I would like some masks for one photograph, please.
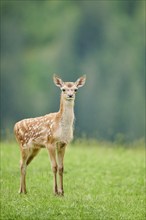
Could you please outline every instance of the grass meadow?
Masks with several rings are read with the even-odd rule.
[[[25,195],[18,195],[20,173],[19,170],[19,148],[16,143],[6,142],[1,143],[1,220],[58,220],[58,219],[65,220],[145,220],[145,191],[144,187],[145,157],[145,150],[141,143],[136,143],[132,146],[119,146],[118,144],[89,142],[80,142],[78,141],[68,147],[65,156],[64,187],[65,193],[64,197],[54,197],[52,190],[52,185],[53,177],[48,156],[46,149],[42,149],[36,158],[31,163],[27,170],[27,189],[28,193]]]

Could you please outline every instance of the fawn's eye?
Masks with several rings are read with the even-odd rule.
[[[77,89],[74,89],[75,92],[77,92]]]
[[[61,90],[64,92],[67,90],[63,89]]]

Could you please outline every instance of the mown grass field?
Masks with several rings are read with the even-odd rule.
[[[68,147],[65,157],[65,168],[64,181],[65,197],[55,197],[52,192],[52,174],[47,152],[44,148],[30,165],[27,170],[27,195],[18,195],[19,183],[19,149],[16,143],[1,143],[1,220],[15,219],[22,220],[37,220],[41,219],[48,220],[105,220],[145,220],[145,193],[144,188],[145,156],[144,148],[138,144],[132,147],[121,146],[103,143],[98,144],[96,143],[89,144],[85,142],[83,143],[77,143]]]

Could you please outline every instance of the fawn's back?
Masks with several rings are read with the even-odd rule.
[[[44,146],[47,142],[51,142],[53,138],[53,132],[55,128],[55,123],[53,119],[54,118],[56,114],[55,113],[51,113],[44,116],[34,118],[26,119],[20,121],[15,124],[14,130],[17,140],[21,145],[22,147],[26,147],[28,145],[34,144]]]

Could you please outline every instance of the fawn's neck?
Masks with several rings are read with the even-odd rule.
[[[73,126],[74,118],[74,100],[69,101],[64,99],[63,98],[61,94],[60,105],[60,109],[59,111],[61,123],[64,127],[71,127]]]

